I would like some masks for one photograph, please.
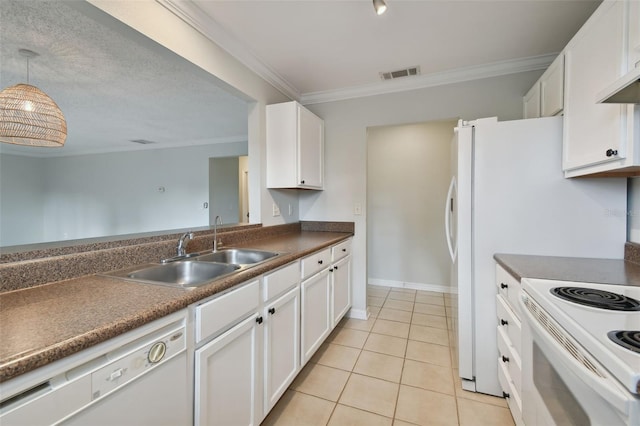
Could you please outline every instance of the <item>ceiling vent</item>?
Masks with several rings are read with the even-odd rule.
[[[388,72],[380,72],[380,76],[382,80],[390,80],[405,77],[415,76],[420,75],[420,66],[415,66],[404,69]]]
[[[134,140],[130,140],[130,142],[131,142],[144,145],[149,144],[155,144],[156,142],[148,140],[142,139],[136,139]]]

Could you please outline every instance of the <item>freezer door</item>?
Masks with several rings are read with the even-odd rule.
[[[459,123],[452,142],[452,171],[454,175],[456,197],[453,202],[452,215],[451,221],[455,223],[456,233],[456,242],[453,247],[457,247],[452,273],[452,287],[457,291],[458,309],[458,317],[454,324],[454,336],[457,336],[457,347],[460,378],[465,379],[462,384],[466,389],[473,390],[467,382],[474,380],[474,354],[475,350],[473,317],[474,313],[472,275],[472,193],[473,127]]]

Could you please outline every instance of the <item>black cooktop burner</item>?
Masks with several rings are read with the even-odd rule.
[[[618,331],[610,331],[608,334],[609,339],[621,346],[636,353],[640,353],[640,331],[616,330]]]
[[[640,311],[640,301],[634,299],[623,295],[602,290],[579,287],[557,287],[551,289],[551,292],[557,296],[568,301],[587,306],[611,310],[622,311]]]

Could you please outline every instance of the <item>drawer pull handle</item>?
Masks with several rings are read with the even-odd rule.
[[[319,260],[318,263],[318,264],[322,265],[323,264],[323,260]]]
[[[261,317],[257,317],[256,320],[256,321],[258,324],[262,324],[263,320],[263,317],[259,316]]]
[[[506,326],[504,325],[508,325],[508,321],[507,321],[503,319],[500,320],[501,325]]]
[[[510,394],[503,391],[503,393],[502,393],[504,398],[510,398]]]
[[[504,283],[501,283],[500,286],[501,289],[505,289],[508,288],[508,285]]]
[[[502,361],[506,363],[507,362],[509,362],[509,358],[503,355],[502,357]]]
[[[268,312],[273,315],[274,313],[275,315],[276,310],[273,306],[272,308],[269,308]]]

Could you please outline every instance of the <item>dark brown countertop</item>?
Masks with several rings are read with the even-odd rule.
[[[578,282],[590,282],[621,285],[640,286],[640,265],[621,259],[601,259],[539,256],[504,254],[497,254],[493,257],[502,267],[517,279],[532,278]]]
[[[0,383],[102,342],[183,308],[306,255],[350,237],[351,233],[302,231],[252,241],[234,246],[276,251],[282,254],[258,265],[227,276],[192,290],[131,282],[116,278],[92,275],[15,291],[0,293]]]

